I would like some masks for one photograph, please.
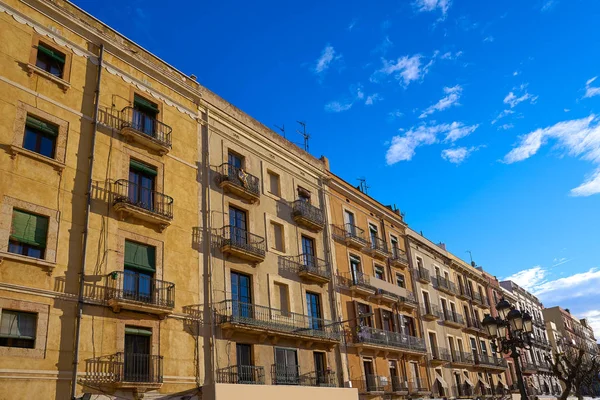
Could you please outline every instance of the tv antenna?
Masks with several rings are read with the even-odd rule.
[[[310,136],[306,131],[306,123],[303,121],[296,121],[303,129],[302,131],[298,130],[296,130],[296,132],[304,137],[304,149],[307,153],[309,150],[309,140]]]
[[[362,193],[367,194],[368,194],[368,189],[369,187],[366,182],[366,178],[362,177],[361,178],[357,178],[358,182],[359,180],[359,184],[358,188]]]
[[[283,123],[281,127],[277,125],[273,125],[280,130],[284,138],[286,138],[285,130],[285,126]]]
[[[470,258],[471,265],[473,263],[472,252],[469,250],[466,251],[468,254],[469,252]]]

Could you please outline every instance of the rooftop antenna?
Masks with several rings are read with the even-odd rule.
[[[470,257],[470,261],[472,265],[473,263],[472,252],[469,250],[468,250],[465,252],[469,253]]]
[[[302,131],[297,130],[295,131],[304,137],[304,149],[307,153],[309,150],[309,140],[310,136],[306,131],[306,122],[302,121],[296,121],[297,123],[301,125],[303,129]]]
[[[368,194],[368,190],[369,186],[367,185],[366,180],[364,177],[357,178],[358,182],[359,180],[359,184],[358,188],[362,193],[367,194]]]
[[[281,131],[284,138],[286,138],[285,130],[285,126],[283,123],[281,127],[277,125],[273,125]]]

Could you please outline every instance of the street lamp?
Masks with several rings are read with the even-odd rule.
[[[500,316],[496,317],[486,314],[482,322],[483,325],[492,339],[491,344],[494,352],[502,352],[510,355],[514,361],[519,390],[521,395],[521,400],[528,400],[521,369],[520,362],[520,353],[519,349],[529,349],[531,345],[531,334],[533,330],[532,316],[529,313],[520,311],[503,298],[495,307]]]

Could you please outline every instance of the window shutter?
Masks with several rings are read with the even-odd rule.
[[[13,217],[10,237],[15,240],[27,244],[40,247],[45,247],[49,219],[47,217],[31,214],[18,210],[13,210]]]
[[[157,176],[157,172],[156,168],[153,167],[141,162],[134,159],[130,159],[130,168],[144,173],[149,175],[156,176]]]
[[[44,133],[48,135],[54,136],[58,136],[58,128],[57,126],[40,120],[32,116],[28,115],[26,119],[26,126],[35,129]]]
[[[39,42],[37,47],[39,52],[40,52],[47,55],[56,61],[61,63],[64,64],[65,62],[65,56],[62,54],[47,47],[40,43]]]
[[[149,101],[142,97],[135,95],[134,96],[134,106],[135,106],[143,110],[146,110],[153,113],[158,113],[159,111],[157,105]]]
[[[125,241],[125,266],[131,268],[142,270],[154,273],[155,271],[155,247],[145,245],[138,243],[129,241]]]

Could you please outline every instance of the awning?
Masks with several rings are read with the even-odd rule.
[[[536,379],[531,379],[531,383],[535,388],[539,390],[540,388],[538,382],[537,383]]]
[[[479,383],[480,383],[487,389],[491,389],[491,386],[481,377],[478,378]]]
[[[441,384],[443,388],[448,388],[448,384],[446,382],[437,370],[436,373],[436,380]]]
[[[469,376],[464,375],[464,379],[466,384],[472,387],[476,386],[472,383],[472,381],[467,377]]]

